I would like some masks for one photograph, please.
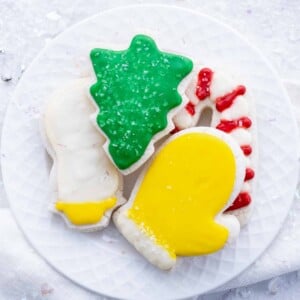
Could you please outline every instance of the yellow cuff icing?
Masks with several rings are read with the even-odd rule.
[[[139,187],[132,206],[128,211],[128,217],[134,221],[149,236],[168,251],[171,256],[180,255],[185,256],[206,254],[214,252],[223,247],[228,238],[229,232],[225,227],[215,222],[215,217],[226,205],[234,188],[236,169],[236,164],[234,155],[229,145],[219,138],[207,133],[195,132],[179,136],[169,142],[159,151],[146,172]]]
[[[116,198],[107,198],[107,199],[91,202],[93,201],[87,202],[71,202],[59,201],[55,203],[55,208],[59,211],[65,214],[65,215],[72,224],[77,225],[89,225],[98,223],[102,218],[105,212],[106,211],[111,208],[114,207],[117,201]]]

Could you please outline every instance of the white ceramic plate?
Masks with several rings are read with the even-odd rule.
[[[14,215],[27,238],[36,250],[54,267],[64,275],[81,285],[96,292],[118,298],[143,299],[174,299],[188,297],[206,292],[233,278],[252,263],[266,248],[277,234],[287,214],[293,199],[297,178],[297,154],[296,127],[289,100],[280,82],[267,62],[241,36],[217,21],[189,10],[157,5],[153,6],[138,6],[111,10],[89,19],[69,29],[53,41],[38,57],[24,75],[8,108],[2,138],[2,164],[5,186]],[[229,245],[219,252],[210,256],[180,259],[175,269],[170,272],[160,271],[146,262],[118,233],[113,226],[100,233],[80,233],[67,229],[62,220],[48,211],[49,196],[48,181],[50,165],[39,133],[39,120],[40,112],[49,93],[69,80],[86,75],[86,57],[88,48],[109,44],[127,44],[135,33],[150,33],[156,40],[160,48],[168,49],[194,57],[209,66],[227,69],[236,76],[240,76],[250,91],[257,104],[259,155],[258,182],[254,213],[249,225],[243,229],[237,241]]]

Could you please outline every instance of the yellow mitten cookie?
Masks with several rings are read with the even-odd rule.
[[[240,190],[244,178],[245,164],[243,155],[237,144],[227,135],[217,130],[210,128],[199,127],[182,131],[166,141],[140,176],[136,184],[128,203],[122,207],[115,213],[114,220],[116,225],[123,235],[153,264],[163,269],[169,269],[175,264],[176,256],[190,256],[208,254],[223,248],[230,236],[236,236],[239,231],[239,223],[234,216],[222,215],[223,211],[230,205]]]

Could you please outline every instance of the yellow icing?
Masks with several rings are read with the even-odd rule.
[[[207,133],[194,132],[179,136],[165,145],[156,156],[146,172],[131,206],[127,213],[129,218],[135,222],[149,236],[155,240],[157,244],[165,248],[173,258],[177,255],[187,256],[213,253],[223,247],[228,238],[229,232],[225,227],[215,222],[214,218],[226,205],[233,190],[236,170],[235,157],[230,147],[218,137]]]
[[[116,198],[109,198],[102,200],[98,201],[80,202],[70,202],[60,201],[56,202],[55,206],[57,210],[65,214],[65,215],[72,224],[77,225],[89,225],[98,223],[102,218],[105,212],[106,211],[114,206],[117,202]]]

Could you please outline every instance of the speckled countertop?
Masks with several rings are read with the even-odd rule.
[[[129,0],[124,1],[118,0],[66,0],[62,1],[54,0],[20,0],[16,1],[0,0],[0,128],[1,128],[6,107],[19,79],[26,68],[42,48],[58,34],[68,27],[90,16],[106,9],[130,4],[157,3],[169,4],[196,9],[201,12],[208,14],[226,23],[242,33],[252,43],[271,61],[281,78],[300,81],[300,0],[275,0],[271,1],[253,0],[236,1],[232,0],[218,0],[214,1],[194,0],[137,1]],[[201,297],[201,299],[300,299],[300,275],[295,272],[274,279],[247,287],[231,290],[214,295]],[[7,206],[1,178],[0,179],[0,208]],[[39,298],[23,298],[20,294],[20,299],[41,299]],[[41,298],[45,299],[49,296]],[[56,299],[52,297],[48,299]]]

